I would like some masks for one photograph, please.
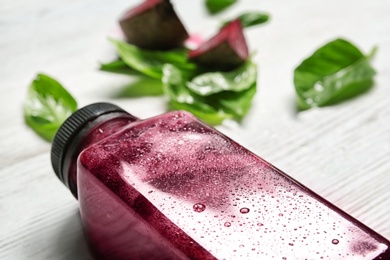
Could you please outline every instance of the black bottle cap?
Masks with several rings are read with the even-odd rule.
[[[52,166],[58,178],[67,186],[67,178],[66,180],[67,172],[63,171],[65,159],[67,155],[68,150],[74,140],[87,126],[90,122],[103,115],[110,113],[115,113],[119,112],[129,114],[119,107],[115,105],[108,103],[95,103],[86,106],[78,110],[71,115],[62,125],[57,132],[54,138],[52,143],[51,154],[51,160]]]

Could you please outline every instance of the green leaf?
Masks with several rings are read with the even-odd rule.
[[[165,95],[169,98],[169,105],[171,110],[185,110],[190,112],[201,119],[210,124],[216,125],[221,123],[224,120],[233,116],[227,115],[222,111],[218,111],[214,108],[205,102],[204,98],[193,93],[186,87],[187,78],[183,74],[179,69],[174,66],[170,64],[166,64],[163,69],[164,75],[162,80],[163,82],[163,87]]]
[[[349,42],[343,39],[336,39],[323,46],[316,51],[308,58],[303,61],[294,71],[294,83],[298,99],[298,108],[301,110],[308,109],[312,107],[320,107],[334,104],[354,97],[370,89],[373,85],[373,78],[375,74],[375,70],[370,66],[370,61],[374,51],[369,56],[365,56],[359,49]]]
[[[154,51],[141,49],[135,46],[119,40],[115,40],[111,39],[112,44],[115,46],[118,53],[122,61],[130,68],[140,72],[145,75],[151,77],[158,79],[162,79],[162,68],[164,64],[172,64],[184,71],[190,72],[196,69],[196,65],[188,61],[187,52],[186,50],[164,51]],[[118,65],[123,69],[123,63]],[[112,69],[112,64],[110,66]]]
[[[246,115],[249,110],[251,106],[251,102],[256,92],[256,82],[253,82],[247,89],[240,92],[227,92],[221,93],[220,98],[218,95],[217,99],[224,111],[228,112],[234,115],[234,117],[238,119],[242,119]]]
[[[268,21],[269,19],[269,14],[260,12],[254,12],[247,12],[242,14],[236,18],[236,19],[240,20],[242,27],[245,28],[251,27],[253,26],[262,24]],[[228,22],[224,22],[222,26],[228,25],[227,24],[232,21],[226,21]]]
[[[123,60],[119,59],[113,61],[108,63],[104,63],[100,64],[100,68],[98,68],[102,71],[114,73],[137,76],[138,75],[142,75],[141,73],[133,69],[126,64]]]
[[[222,111],[217,111],[213,108],[207,105],[198,102],[191,104],[186,103],[182,103],[172,100],[171,100],[169,104],[169,109],[172,110],[184,110],[190,112],[197,117],[207,123],[211,125],[218,125],[222,123],[225,119],[231,119],[232,115],[226,114]]]
[[[206,6],[208,10],[211,14],[215,14],[227,8],[237,2],[237,0],[206,0],[205,3]]]
[[[179,69],[174,66],[170,64],[166,64],[163,69],[163,76],[162,80],[163,84],[163,91],[170,101],[175,101],[181,103],[192,104],[197,101],[193,98],[193,95],[190,90],[186,87],[186,83],[187,79]]]
[[[208,73],[199,75],[190,81],[182,71],[170,64],[165,65],[163,69],[163,86],[164,92],[168,98],[171,109],[181,109],[189,111],[206,122],[214,125],[219,124],[226,119],[233,119],[240,120],[248,111],[250,107],[252,99],[256,91],[256,76],[256,72],[249,72],[257,67],[249,61],[237,70],[237,75],[241,75],[244,67],[250,77],[241,77],[242,81],[235,84],[228,84],[229,88],[217,86],[217,81],[213,81],[214,86],[214,90],[206,93],[197,91],[189,87],[197,77],[202,77]],[[226,80],[225,78],[222,84],[225,86]],[[196,85],[200,88],[203,86]],[[221,75],[226,74],[221,72]],[[247,79],[252,78],[251,81]]]
[[[24,104],[24,115],[26,123],[39,135],[47,141],[51,141],[61,125],[77,108],[77,102],[59,82],[49,76],[42,74],[38,74],[29,87],[27,99]]]
[[[163,95],[162,83],[161,80],[153,79],[155,78],[145,77],[139,77],[137,80],[125,86],[123,86],[119,93],[118,93],[113,97],[116,98],[130,98],[148,96],[158,96]]]
[[[197,94],[202,96],[206,96],[210,95],[224,91],[231,91],[238,92],[246,89],[250,87],[256,81],[257,77],[257,69],[255,64],[250,61],[246,61],[243,65],[236,69],[232,71],[228,72],[210,72],[199,75],[195,77],[187,84],[190,90]]]

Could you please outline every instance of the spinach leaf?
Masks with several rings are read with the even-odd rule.
[[[226,114],[222,111],[218,111],[207,103],[204,98],[193,93],[186,87],[186,83],[187,79],[182,73],[179,69],[170,64],[166,64],[163,69],[164,76],[162,80],[163,82],[163,87],[165,95],[169,98],[169,110],[185,110],[190,112],[201,119],[210,124],[216,125],[222,123],[222,121],[228,118],[231,118],[232,116]]]
[[[24,117],[27,124],[39,135],[47,141],[51,141],[61,125],[77,108],[77,102],[59,82],[49,76],[42,74],[38,74],[29,87],[27,99],[24,104]]]
[[[211,77],[211,80],[206,80],[203,82],[212,82],[213,87],[203,87],[198,79],[203,77],[206,79],[210,77],[210,73],[200,74],[191,80],[182,73],[179,69],[172,65],[168,64],[163,67],[163,84],[164,92],[168,98],[171,109],[184,109],[192,113],[206,122],[214,125],[219,124],[226,119],[233,119],[240,120],[248,111],[250,107],[252,98],[256,92],[256,66],[249,61],[238,69],[228,74],[230,76],[236,72],[236,84],[226,84],[227,80],[224,76],[224,72],[214,72]],[[244,75],[244,70],[249,76],[238,77]],[[218,86],[219,79],[222,86]],[[196,79],[197,84],[193,83]],[[206,88],[208,91],[201,90]]]
[[[111,43],[115,46],[118,53],[122,61],[130,68],[140,72],[145,75],[151,77],[158,79],[162,79],[162,68],[165,63],[172,64],[184,71],[190,72],[196,69],[195,64],[189,62],[188,59],[186,50],[164,51],[154,51],[141,49],[135,46],[122,41],[110,39]],[[123,64],[117,63],[118,66],[123,70]],[[113,67],[112,62],[109,67]]]
[[[122,88],[117,94],[112,97],[117,98],[131,98],[149,96],[160,96],[164,94],[163,92],[161,80],[153,79],[155,78],[145,77],[139,77],[134,81],[122,87]]]
[[[104,63],[100,64],[100,68],[98,68],[102,71],[115,73],[129,75],[142,75],[141,73],[136,70],[133,69],[126,64],[123,60],[119,59],[113,61],[108,63]]]
[[[370,55],[366,56],[356,47],[351,43],[343,39],[337,39],[328,43],[317,50],[308,58],[303,61],[294,71],[294,83],[298,99],[298,109],[303,110],[313,107],[318,107],[330,105],[352,98],[370,89],[373,85],[373,78],[375,74],[375,70],[371,67],[370,61],[375,52],[375,48]]]
[[[189,89],[195,93],[204,96],[206,96],[224,91],[231,91],[238,92],[246,89],[250,87],[256,81],[257,77],[257,69],[255,64],[250,61],[246,61],[243,65],[232,71],[228,72],[210,72],[202,74],[196,76],[187,84]]]
[[[256,65],[249,60],[235,70],[227,72],[206,72],[205,68],[199,67],[189,61],[185,50],[169,51],[155,51],[143,50],[121,41],[111,40],[116,47],[121,59],[106,64],[102,64],[101,69],[110,72],[130,74],[137,71],[152,78],[162,81],[163,85],[163,93],[168,97],[170,109],[180,109],[187,110],[210,124],[219,124],[224,120],[229,118],[239,120],[245,115],[250,107],[251,101],[256,91],[257,69]],[[138,84],[130,84],[119,96],[134,96],[145,95],[146,91],[139,91]]]
[[[238,16],[236,19],[240,20],[242,27],[245,28],[251,27],[257,25],[259,25],[268,21],[269,19],[269,14],[260,12],[247,12]],[[224,22],[222,26],[228,25],[227,24],[232,21],[226,21],[228,22]]]
[[[246,115],[249,110],[251,106],[251,102],[256,92],[256,80],[246,89],[240,92],[225,92],[220,94],[220,96],[216,96],[215,98],[218,102],[224,111],[235,116],[233,117],[239,120]]]
[[[237,0],[206,0],[205,3],[206,6],[208,11],[212,14],[216,14],[216,13],[220,12],[225,9],[237,2]]]
[[[212,107],[206,104],[203,104],[199,102],[196,102],[191,104],[185,103],[181,103],[174,100],[169,101],[169,109],[172,110],[184,110],[190,112],[197,117],[207,123],[211,125],[218,125],[222,123],[225,119],[232,119],[232,115],[224,113],[222,110],[218,111]]]

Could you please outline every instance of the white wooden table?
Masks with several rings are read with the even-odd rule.
[[[368,1],[361,0],[327,1],[313,0],[281,1],[241,1],[234,7],[216,17],[207,16],[202,1],[178,1],[173,1],[189,32],[211,35],[222,19],[234,17],[242,11],[252,9],[267,11],[273,16],[267,25],[246,30],[251,51],[257,50],[255,60],[259,66],[259,89],[252,109],[242,124],[229,123],[217,128],[266,159],[390,240],[390,10],[390,2],[386,0]],[[165,111],[165,100],[161,97],[127,98],[122,94],[132,78],[97,71],[99,61],[108,61],[116,56],[106,36],[119,36],[117,20],[121,12],[138,1],[68,0],[0,0],[0,107],[0,259],[90,259],[83,235],[78,212],[78,203],[54,175],[50,162],[50,144],[40,139],[23,123],[22,106],[28,86],[38,71],[47,73],[63,83],[83,106],[95,101],[109,101],[119,105],[140,118],[156,115]],[[318,47],[337,37],[348,38],[366,52],[375,45],[380,47],[373,65],[377,68],[376,85],[368,94],[337,106],[296,113],[294,106],[295,94],[292,82],[294,68]]]

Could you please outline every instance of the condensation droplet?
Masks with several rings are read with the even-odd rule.
[[[339,242],[339,240],[337,239],[333,239],[332,241],[332,245],[333,244],[337,245]]]
[[[229,222],[225,222],[224,225],[226,227],[230,227],[231,225],[231,223]]]
[[[264,224],[259,222],[258,224],[257,222],[257,226],[263,226]]]
[[[193,205],[193,210],[196,212],[203,212],[206,208],[207,207],[203,204],[201,203],[197,203]]]
[[[245,214],[249,213],[250,209],[248,208],[241,208],[240,211],[240,213]]]

